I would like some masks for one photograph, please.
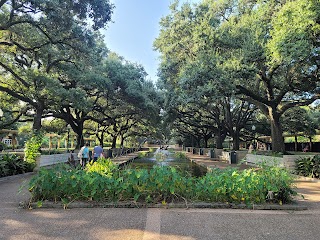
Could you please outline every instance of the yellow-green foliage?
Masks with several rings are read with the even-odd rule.
[[[34,134],[26,143],[25,156],[26,161],[30,163],[35,163],[37,157],[40,151],[42,143],[43,137],[43,135],[39,133],[38,134]]]
[[[108,176],[112,176],[112,174],[118,167],[108,158],[99,158],[95,163],[91,162],[86,165],[86,171],[90,173],[90,172],[94,172],[98,173],[102,175]]]

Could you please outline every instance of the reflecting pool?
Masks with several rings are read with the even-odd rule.
[[[154,166],[171,166],[176,168],[186,174],[198,177],[206,174],[206,168],[200,166],[190,161],[189,159],[185,158],[181,158],[175,157],[175,152],[174,152],[167,150],[158,149],[154,152],[150,152],[148,156],[142,158],[138,158],[132,161],[127,167],[131,168],[144,169],[150,169]]]

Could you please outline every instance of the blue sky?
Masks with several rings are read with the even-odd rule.
[[[148,74],[148,78],[156,82],[156,75],[158,63],[158,54],[153,50],[152,46],[154,39],[158,36],[159,30],[159,22],[161,18],[169,14],[169,5],[174,1],[170,0],[111,0],[115,5],[116,7],[113,14],[112,19],[114,23],[109,23],[108,29],[104,31],[106,44],[108,48],[122,56],[127,60],[138,63],[144,66],[145,69]],[[180,2],[198,2],[201,0],[180,0]]]

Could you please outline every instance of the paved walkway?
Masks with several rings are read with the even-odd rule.
[[[4,179],[0,180],[0,240],[101,240],[222,240],[265,240],[269,239],[288,240],[310,240],[319,239],[320,211],[319,205],[312,205],[312,209],[298,212],[286,211],[269,211],[234,209],[173,209],[135,208],[131,209],[123,208],[81,208],[65,210],[61,209],[35,209],[31,210],[18,208],[18,203],[29,198],[28,190],[24,189],[18,194],[21,184],[33,177],[29,174]],[[299,188],[300,190],[307,191],[309,195],[306,201],[311,203],[315,202],[319,193],[319,183],[308,183],[309,188]]]
[[[310,210],[294,212],[290,211],[268,211],[233,209],[140,209],[136,208],[132,209],[111,208],[105,209],[72,209],[68,210],[58,209],[36,209],[30,210],[19,208],[19,202],[28,200],[30,195],[25,187],[18,193],[21,186],[29,181],[33,174],[14,176],[0,179],[0,240],[67,240],[71,239],[80,240],[98,240],[102,239],[113,240],[222,240],[264,240],[268,239],[291,240],[310,240],[319,239],[320,231],[320,183],[308,181],[301,179],[297,182],[297,190],[305,196],[305,200],[299,199],[301,204],[307,204]],[[229,164],[194,155],[189,157],[205,166],[225,168]],[[234,167],[246,168],[247,166],[235,166]]]

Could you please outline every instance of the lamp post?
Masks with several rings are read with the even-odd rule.
[[[70,126],[68,123],[67,128],[67,147],[66,145],[67,149],[67,152],[69,152],[69,145],[70,131]]]
[[[216,141],[215,137],[215,133],[211,133],[213,134],[211,135],[213,139],[213,146],[215,146],[215,139]]]
[[[253,145],[254,150],[256,150],[256,144],[255,140],[256,136],[256,126],[254,125],[252,125],[252,130],[254,134],[254,138]]]

